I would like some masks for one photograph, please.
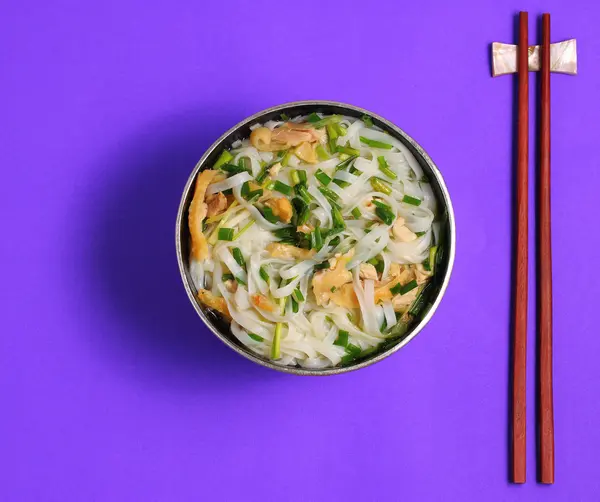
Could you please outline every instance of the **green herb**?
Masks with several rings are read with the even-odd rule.
[[[315,172],[314,176],[316,177],[319,182],[325,186],[329,185],[330,182],[331,184],[332,179],[324,172],[320,169],[319,169]]]
[[[238,264],[241,267],[245,267],[245,260],[242,253],[240,249],[236,247],[232,249],[232,253],[235,260]]]
[[[292,193],[292,187],[278,180],[275,180],[273,184],[273,188],[276,192],[277,191],[286,195],[291,195]]]
[[[344,365],[348,365],[354,361],[356,359],[354,355],[350,354],[348,354],[341,358],[341,364]]]
[[[337,339],[334,341],[334,345],[345,347],[348,345],[349,332],[344,330],[339,330]]]
[[[341,170],[347,168],[350,164],[351,162],[357,158],[357,156],[351,156],[336,165],[335,169],[337,170]]]
[[[337,236],[329,242],[329,245],[333,247],[334,247],[338,246],[341,240],[339,236]]]
[[[260,336],[253,333],[248,333],[248,336],[255,341],[259,342],[263,342],[264,340],[264,338]]]
[[[287,240],[295,241],[296,237],[296,228],[292,226],[287,226],[276,230],[272,232],[275,236],[276,237],[280,239]]]
[[[373,189],[376,191],[383,193],[387,195],[391,195],[392,191],[392,190],[388,183],[381,179],[376,177],[371,177],[370,180]]]
[[[218,239],[224,241],[232,241],[234,237],[234,229],[232,228],[220,228],[218,232]]]
[[[292,310],[294,313],[298,313],[299,309],[299,303],[292,297],[289,299],[291,300]]]
[[[300,178],[298,174],[298,171],[294,169],[290,171],[290,178],[292,182],[293,185],[296,185],[300,183]]]
[[[421,202],[422,202],[420,199],[413,197],[409,195],[404,195],[402,201],[403,202],[412,205],[416,206],[420,206]]]
[[[233,195],[233,190],[231,189],[227,189],[222,191],[223,195]]]
[[[340,161],[343,161],[348,159],[351,156],[345,153],[341,153],[339,156]]]
[[[361,354],[362,349],[359,347],[355,345],[348,343],[345,348],[347,353],[355,357],[356,357]]]
[[[294,211],[295,216],[296,214],[296,226],[300,226],[306,223],[310,216],[309,208],[303,199],[296,197],[292,199],[292,204]]]
[[[360,219],[362,216],[362,214],[359,208],[357,207],[355,207],[351,212],[352,216],[356,219]]]
[[[318,189],[325,197],[331,201],[335,201],[335,202],[339,201],[340,198],[338,194],[329,189],[325,187],[318,187]]]
[[[373,122],[371,117],[367,115],[363,115],[361,118],[367,127],[373,127]]]
[[[326,127],[328,139],[328,145],[329,149],[332,154],[336,152],[337,147],[336,142],[338,135],[338,134],[334,127],[331,124]]]
[[[317,154],[319,159],[322,161],[328,160],[330,157],[326,150],[323,146],[319,144],[316,148],[315,150]]]
[[[433,274],[435,271],[436,255],[438,250],[438,246],[432,246],[429,251],[429,269]]]
[[[220,166],[221,170],[228,173],[234,174],[238,174],[243,172],[247,172],[246,166],[242,166],[233,164],[227,164],[227,163]],[[244,159],[239,159],[242,160]]]
[[[223,165],[229,162],[233,159],[233,157],[229,151],[225,150],[223,150],[217,160],[213,166],[213,169],[217,170],[218,169]]]
[[[347,130],[345,127],[338,123],[333,123],[335,124],[332,124],[338,135],[339,136],[343,136],[347,134]]]
[[[391,207],[376,200],[372,200],[376,207],[375,211],[377,216],[387,225],[392,225],[395,220],[395,215]]]
[[[391,170],[384,156],[380,156],[376,158],[378,159],[379,169],[387,176],[392,179],[397,179],[397,177],[396,173]]]
[[[330,289],[330,292],[334,293],[335,292],[337,288],[334,286],[333,285]]]
[[[298,171],[298,175],[300,179],[300,183],[306,185],[307,183],[307,174],[306,170],[299,169]]]
[[[237,239],[247,231],[255,222],[254,218],[253,220],[252,218],[248,223],[233,236],[233,240],[235,240]]]
[[[360,155],[360,151],[356,149],[352,148],[348,146],[341,146],[337,145],[337,151],[351,156],[356,156]]]
[[[286,121],[290,120],[290,118],[286,113],[282,113],[281,112],[280,117],[282,121]]]
[[[304,296],[299,288],[297,288],[293,291],[292,295],[295,300],[300,303],[305,301],[305,297]]]
[[[380,327],[380,332],[383,332],[387,327],[387,319],[384,317],[383,321]]]
[[[262,279],[268,284],[270,282],[270,278],[266,270],[263,266],[260,266],[259,270],[259,274]]]
[[[272,342],[271,351],[271,359],[280,359],[280,349],[281,333],[283,325],[282,323],[278,322],[276,325]]]
[[[314,266],[314,270],[321,270],[330,268],[330,264],[328,261],[324,261]]]
[[[311,248],[316,250],[319,251],[322,249],[323,245],[323,240],[320,227],[317,227],[311,234]]]
[[[394,147],[393,146],[389,144],[375,140],[370,139],[362,136],[360,136],[360,141],[365,144],[374,148],[377,148],[390,150]]]
[[[417,232],[414,234],[418,237],[420,237],[426,234],[426,231],[420,231],[422,232]]]
[[[321,119],[321,118],[317,113],[313,112],[307,117],[307,121],[310,123],[314,123],[313,124],[320,121]]]
[[[274,215],[272,210],[270,207],[266,206],[262,208],[262,214],[265,219],[271,223],[275,224],[279,222],[279,219]]]
[[[239,277],[235,277],[236,282],[241,285],[246,286],[247,284],[243,279]]]
[[[233,274],[227,273],[226,274],[222,274],[222,281],[225,282],[229,281],[230,280],[234,280],[234,278]]]

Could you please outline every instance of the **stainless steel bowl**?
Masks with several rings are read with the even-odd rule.
[[[422,330],[434,314],[446,290],[453,266],[455,251],[455,223],[451,200],[442,176],[435,164],[423,149],[409,136],[402,130],[387,120],[369,111],[354,106],[332,101],[299,101],[276,106],[258,113],[244,120],[223,134],[203,155],[193,170],[184,188],[176,220],[176,246],[177,258],[183,283],[189,298],[196,311],[205,324],[221,341],[246,358],[263,366],[283,372],[301,375],[330,375],[348,372],[368,366],[384,359],[404,346]],[[284,112],[291,117],[318,112],[326,114],[338,114],[357,117],[367,114],[371,116],[375,124],[405,144],[420,164],[427,176],[438,199],[438,217],[441,222],[441,238],[444,242],[444,254],[437,268],[436,277],[429,299],[429,306],[420,317],[416,319],[408,330],[382,350],[356,362],[348,366],[325,369],[307,369],[296,367],[281,366],[250,351],[233,336],[227,323],[197,300],[196,291],[189,273],[189,252],[190,246],[187,213],[193,194],[194,182],[198,173],[214,163],[220,152],[237,140],[247,138],[250,133],[250,126],[256,123],[263,123],[271,119],[276,119]]]

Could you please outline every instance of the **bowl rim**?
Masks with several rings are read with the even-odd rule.
[[[452,273],[455,259],[456,233],[454,210],[444,178],[437,166],[421,146],[410,136],[392,122],[369,110],[342,102],[326,100],[306,100],[283,103],[258,112],[246,118],[226,131],[206,150],[193,169],[185,185],[178,209],[175,234],[177,261],[183,284],[189,299],[197,313],[207,327],[225,344],[247,359],[262,366],[284,373],[306,376],[326,376],[346,373],[364,368],[386,359],[406,345],[420,333],[434,315],[447,289]],[[262,358],[258,355],[237,345],[213,325],[200,306],[187,275],[182,247],[182,222],[187,212],[186,201],[197,175],[209,157],[232,133],[267,114],[284,111],[299,106],[334,106],[374,117],[412,146],[430,168],[435,176],[443,197],[443,202],[447,212],[449,236],[446,272],[435,300],[428,311],[400,342],[372,357],[349,366],[318,369],[311,369],[279,365]]]

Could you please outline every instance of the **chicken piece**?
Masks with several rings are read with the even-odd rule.
[[[265,127],[260,127],[253,130],[250,135],[250,141],[252,145],[260,151],[279,151],[298,146],[305,142],[310,143],[320,142],[323,143],[326,139],[324,130],[317,130],[309,124],[287,122],[282,125],[272,130]]]
[[[403,295],[398,294],[393,297],[392,302],[393,307],[396,312],[403,312],[407,310],[413,303],[416,299],[417,295],[419,291],[419,288],[415,288]]]
[[[335,304],[342,307],[351,309],[360,307],[354,288],[352,283],[348,283],[343,285],[330,294],[330,300]]]
[[[265,127],[260,127],[253,130],[250,135],[250,142],[257,150],[262,151],[272,151],[283,150],[287,148],[284,144],[274,144],[272,140],[272,131]]]
[[[368,279],[376,281],[379,279],[377,271],[373,265],[368,263],[360,264],[359,275],[360,279]]]
[[[377,284],[375,290],[375,303],[387,300],[391,300],[394,296],[390,289],[399,284],[405,285],[415,278],[413,269],[409,267],[401,266],[397,264],[392,264],[390,267],[390,271],[386,280]]]
[[[332,298],[332,294],[334,293],[345,284],[352,282],[352,273],[344,267],[350,258],[346,256],[338,258],[333,269],[319,271],[314,276],[312,281],[313,291],[318,304],[322,306],[326,304]]]
[[[319,159],[314,147],[315,146],[308,142],[304,142],[297,146],[294,152],[297,157],[306,162],[312,164],[316,164]]]
[[[188,217],[188,222],[191,238],[191,254],[192,258],[200,261],[209,257],[209,250],[206,239],[202,231],[202,223],[207,214],[207,205],[205,201],[206,191],[207,188],[217,174],[217,171],[211,170],[205,170],[197,177],[194,194],[189,210]]]
[[[313,226],[309,224],[304,224],[297,227],[297,232],[308,234],[314,230]]]
[[[272,131],[271,140],[273,142],[284,144],[288,147],[292,147],[297,146],[305,142],[315,141],[313,135],[307,130],[301,130],[289,128],[284,125],[280,127],[276,128]]]
[[[325,129],[316,129],[312,124],[308,123],[303,123],[287,122],[281,126],[295,130],[302,131],[306,131],[310,133],[312,137],[312,141],[316,141],[322,143],[326,143],[326,134]]]
[[[392,230],[394,237],[401,242],[411,242],[417,239],[417,235],[405,226],[405,221],[403,218],[399,217],[393,225]]]
[[[213,295],[210,291],[203,289],[199,289],[197,295],[198,299],[205,305],[217,311],[228,319],[232,319],[228,309],[226,301],[223,297],[217,297]]]
[[[252,303],[258,308],[266,311],[273,312],[275,309],[275,305],[267,298],[263,295],[259,294],[255,294],[251,296]]]
[[[278,198],[273,198],[266,201],[265,204],[272,209],[274,215],[279,218],[279,220],[285,223],[289,223],[293,215],[292,205],[290,201],[284,197]]]
[[[222,213],[226,210],[228,206],[228,202],[227,197],[220,192],[206,196],[207,212],[206,217],[211,217]]]
[[[273,242],[268,244],[266,249],[271,256],[275,258],[281,258],[300,259],[304,260],[310,258],[316,253],[314,249],[312,250],[304,249],[293,246],[288,244],[284,244],[277,242]]]

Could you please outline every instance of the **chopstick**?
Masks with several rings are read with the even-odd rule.
[[[526,353],[527,331],[528,273],[528,157],[529,153],[528,124],[529,120],[528,99],[528,81],[529,77],[528,60],[528,12],[520,12],[519,19],[518,66],[518,128],[516,183],[516,215],[517,233],[515,254],[516,260],[514,291],[513,345],[512,390],[512,475],[513,483],[525,483],[526,479]]]
[[[552,278],[551,233],[550,176],[550,15],[546,13],[542,17],[541,76],[540,154],[539,193],[539,308],[539,359],[540,453],[540,482],[548,484],[554,483],[554,432],[552,370]]]

